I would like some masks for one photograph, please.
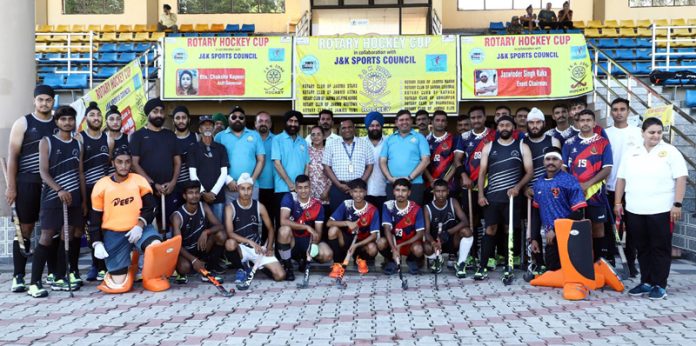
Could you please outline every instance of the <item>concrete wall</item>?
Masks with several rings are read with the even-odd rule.
[[[677,6],[655,7],[632,8],[628,6],[628,1],[624,0],[604,0],[604,19],[614,19],[618,20],[627,19],[686,19],[696,17],[696,6]]]
[[[47,2],[46,11],[47,24],[55,25],[62,24],[70,25],[75,24],[111,24],[115,25],[124,24],[147,24],[147,2],[142,0],[124,0],[124,14],[102,15],[64,15],[62,9],[62,0],[39,0]]]

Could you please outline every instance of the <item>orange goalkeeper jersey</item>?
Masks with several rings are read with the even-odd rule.
[[[138,222],[142,205],[142,197],[153,192],[146,179],[139,175],[134,173],[130,173],[126,180],[120,183],[113,181],[111,176],[106,176],[97,181],[95,185],[91,196],[92,204],[92,208],[96,211],[103,212],[102,221],[102,229],[122,232],[131,230]]]

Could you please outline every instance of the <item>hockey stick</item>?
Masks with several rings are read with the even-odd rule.
[[[339,288],[345,289],[347,286],[343,279],[345,274],[345,270],[350,261],[352,254],[350,251],[348,251],[341,265],[343,270],[336,280],[336,286]],[[353,239],[350,246],[349,245],[349,250],[356,242],[358,237],[357,230],[356,228],[356,232],[354,234]]]
[[[310,270],[312,258],[310,253],[311,253],[312,244],[310,240],[310,243],[307,249],[306,254],[306,265],[304,273],[302,282],[297,284],[297,288],[301,289],[308,288]]]
[[[69,268],[69,226],[68,211],[68,207],[66,203],[62,203],[63,211],[63,232],[64,242],[65,262],[66,268]],[[66,270],[67,274],[68,291],[70,292],[70,297],[74,297],[72,290],[69,269]]]
[[[397,264],[397,269],[399,276],[399,278],[401,282],[401,286],[403,290],[407,290],[408,288],[408,284],[407,280],[404,279],[403,276],[401,265],[401,255],[399,252],[399,258]]]
[[[19,246],[19,252],[23,257],[28,258],[33,255],[30,249],[26,249],[24,237],[22,232],[16,210],[16,203],[12,203],[11,208],[12,218],[15,225],[15,236],[17,239]],[[7,186],[8,179],[6,162],[4,158],[2,158],[0,164],[2,165],[3,175],[5,180]]]
[[[161,194],[161,212],[162,222],[161,226],[160,226],[162,230],[161,232],[164,234],[166,239],[166,220],[165,201],[165,195],[163,194]]]
[[[257,259],[257,260],[252,268],[245,281],[241,283],[236,285],[237,289],[242,291],[247,290],[248,290],[254,277],[256,272],[260,266],[261,260],[262,259]]]
[[[514,197],[510,195],[509,200],[509,210],[508,217],[509,215],[508,224],[508,261],[506,271],[503,275],[502,280],[505,285],[510,285],[513,280],[513,239],[513,219]]]
[[[607,199],[608,212],[609,218],[612,225],[612,229],[614,234],[616,246],[619,253],[622,268],[620,278],[622,281],[630,277],[630,272],[628,266],[624,249],[625,242],[622,241],[619,235],[617,226],[618,227],[620,223],[620,219],[615,219],[613,213],[613,209],[609,207],[609,202]]]
[[[434,277],[435,287],[436,290],[439,290],[438,281],[438,273],[440,270],[442,264],[441,261],[441,242],[440,237],[442,230],[443,223],[442,225],[441,221],[438,225],[437,237],[438,249],[435,254],[436,268],[437,268],[434,273]]]
[[[229,291],[225,289],[219,281],[205,269],[200,269],[199,272],[208,279],[208,281],[214,285],[220,293],[222,295],[226,297],[230,297],[234,296],[235,292],[234,288],[230,288],[230,290]]]

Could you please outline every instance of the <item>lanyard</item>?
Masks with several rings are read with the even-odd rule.
[[[342,142],[343,147],[349,159],[349,161],[352,161],[352,157],[354,152],[355,146],[355,139],[351,144],[351,149],[350,153],[348,152],[347,147],[345,143],[346,142]]]

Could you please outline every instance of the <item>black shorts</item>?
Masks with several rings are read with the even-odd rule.
[[[473,198],[472,211],[474,220],[479,222],[473,222],[470,219],[469,222],[472,228],[480,226],[480,221],[483,215],[483,211],[482,207],[478,203],[478,191],[472,191],[472,200]],[[461,192],[460,204],[468,220],[469,218],[469,203],[468,192],[465,188]]]
[[[17,195],[15,205],[18,218],[21,224],[31,224],[35,223],[39,220],[41,199],[42,183],[17,181]]]
[[[513,208],[513,219],[514,220],[509,220],[509,203],[490,202],[490,204],[484,208],[484,212],[483,210],[485,224],[486,226],[501,225],[509,225],[510,221],[512,221],[513,226],[520,224],[519,209],[517,208]]]
[[[585,209],[585,218],[589,220],[594,223],[605,223],[608,221],[608,217],[607,208],[603,207],[595,206],[588,205]]]
[[[306,259],[308,249],[311,242],[311,235],[306,237],[294,237],[295,244],[291,252],[291,257],[296,260]]]
[[[40,216],[41,228],[43,230],[53,230],[57,232],[61,232],[63,225],[63,210],[54,208],[45,208],[41,210]],[[83,227],[84,221],[81,206],[77,206],[68,208],[68,224],[73,227],[79,228]]]

